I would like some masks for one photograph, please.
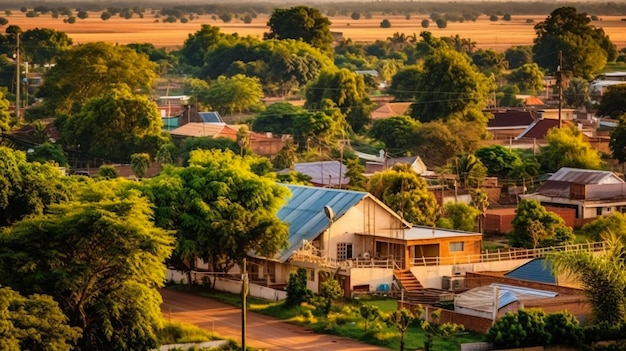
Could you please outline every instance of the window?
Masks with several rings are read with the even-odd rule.
[[[351,259],[353,258],[352,254],[353,252],[353,248],[351,243],[338,243],[337,246],[337,260],[341,261]]]
[[[602,209],[603,208],[600,207],[596,208],[596,214],[597,216],[601,216],[602,214]]]
[[[309,281],[314,282],[315,280],[315,270],[313,269],[307,269],[307,273],[308,279]]]
[[[449,251],[452,252],[460,252],[464,251],[464,242],[451,242],[449,246]]]

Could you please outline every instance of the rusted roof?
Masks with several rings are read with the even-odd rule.
[[[507,110],[503,111],[491,111],[494,117],[488,121],[488,128],[518,127],[522,127],[527,126],[534,122],[534,117],[530,111],[518,110]]]
[[[551,129],[559,126],[559,119],[539,119],[532,124],[525,130],[516,137],[516,139],[526,138],[541,139],[545,139],[547,132]],[[571,124],[567,121],[563,121],[563,125],[568,125]]]
[[[624,183],[624,181],[611,171],[594,170],[563,167],[547,179],[550,181],[560,181],[579,184],[607,184]]]

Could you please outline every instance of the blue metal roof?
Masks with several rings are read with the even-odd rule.
[[[325,230],[329,227],[330,221],[326,215],[324,210],[324,206],[330,206],[333,210],[335,214],[335,220],[342,217],[347,211],[368,195],[368,193],[364,192],[294,185],[284,185],[291,191],[292,195],[277,213],[278,218],[289,225],[289,243],[287,249],[278,254],[278,261],[284,262],[291,257],[294,252],[302,246],[302,240],[305,239],[310,241],[316,238]]]
[[[220,123],[225,124],[225,123],[221,117],[218,112],[198,112],[198,114],[201,120],[205,123]]]
[[[544,258],[536,258],[505,274],[506,277],[523,280],[530,281],[553,284],[557,284],[556,278],[552,272],[552,264]]]

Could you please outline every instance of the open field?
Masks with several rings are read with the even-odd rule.
[[[244,36],[249,35],[262,38],[264,32],[268,32],[267,15],[260,15],[250,24],[246,24],[235,18],[231,23],[225,23],[218,19],[214,21],[210,15],[204,15],[187,23],[158,23],[148,14],[143,18],[134,18],[127,20],[116,16],[107,21],[102,21],[99,13],[90,13],[88,18],[84,20],[79,19],[73,24],[64,23],[62,18],[54,19],[49,14],[29,19],[16,9],[11,16],[6,17],[9,21],[8,25],[17,25],[23,30],[37,28],[50,28],[65,32],[71,37],[76,44],[97,41],[122,44],[150,42],[159,47],[170,49],[181,47],[188,35],[200,29],[201,24],[209,24],[213,26],[219,26],[224,33],[237,33]],[[462,37],[471,39],[476,42],[478,48],[490,48],[501,52],[514,45],[531,45],[535,35],[533,27],[538,22],[545,20],[547,14],[532,16],[512,16],[512,20],[508,22],[503,21],[491,22],[488,17],[483,15],[475,22],[466,22],[462,23],[448,22],[447,28],[439,30],[433,22],[428,29],[421,28],[421,21],[429,16],[425,14],[413,14],[409,21],[403,15],[399,16],[375,15],[370,19],[353,20],[344,16],[329,17],[332,23],[330,30],[343,33],[344,38],[350,38],[356,42],[371,42],[378,39],[383,40],[397,32],[408,34],[418,34],[425,30],[431,31],[435,36],[453,36],[458,34]],[[603,16],[600,21],[592,22],[595,26],[602,27],[619,49],[626,47],[626,21],[622,21],[623,16]],[[380,22],[386,18],[391,22],[391,28],[380,28]],[[532,19],[534,23],[527,23],[527,19]]]

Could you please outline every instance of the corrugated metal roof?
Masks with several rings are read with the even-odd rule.
[[[313,240],[329,227],[330,222],[324,211],[324,206],[330,206],[333,210],[335,214],[335,220],[341,218],[347,211],[358,203],[368,195],[368,193],[353,191],[293,185],[285,185],[291,192],[291,197],[287,199],[286,203],[278,212],[278,218],[289,225],[289,244],[287,249],[279,254],[277,259],[281,262],[285,262],[298,249],[302,246],[302,239]]]
[[[547,132],[554,127],[558,127],[559,123],[558,119],[539,119],[531,124],[530,126],[514,139],[518,140],[524,138],[545,139]],[[563,121],[563,124],[568,124],[567,121]]]
[[[347,171],[347,167],[338,161],[332,160],[334,161],[325,161],[301,163],[296,163],[294,166],[294,170],[311,177],[311,183],[326,186],[330,185],[331,186],[346,185],[349,183],[349,179],[346,175]],[[288,172],[288,169],[281,172]]]
[[[404,232],[404,240],[415,240],[437,238],[460,237],[472,236],[481,235],[480,233],[463,231],[431,227],[427,226],[413,226]]]
[[[505,274],[506,277],[510,278],[543,283],[556,284],[557,282],[556,278],[552,272],[552,267],[551,263],[543,258],[536,258],[517,268]]]
[[[534,122],[534,117],[530,111],[514,110],[508,110],[504,111],[491,111],[494,117],[488,121],[488,128],[505,127],[525,127],[529,125]]]
[[[608,171],[571,168],[567,167],[562,167],[547,180],[552,181],[560,181],[579,184],[611,184],[624,183],[624,181],[612,172]]]

